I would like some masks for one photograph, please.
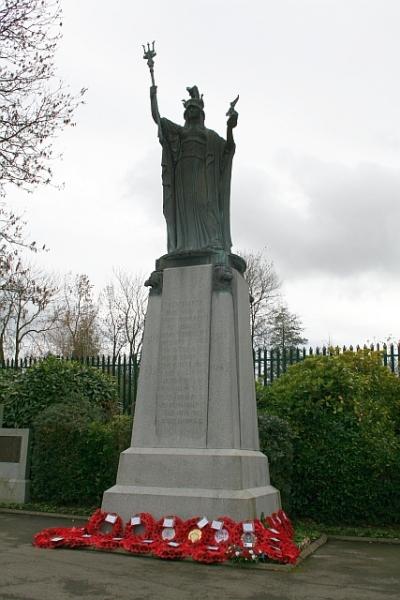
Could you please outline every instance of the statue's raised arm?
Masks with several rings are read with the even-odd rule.
[[[157,93],[157,87],[155,83],[154,70],[154,57],[156,56],[155,47],[155,42],[153,41],[151,47],[149,42],[147,45],[147,50],[145,45],[142,46],[144,53],[143,57],[147,62],[150,71],[152,84],[150,88],[150,92],[151,110],[153,119],[158,126],[159,130],[159,136],[161,133],[161,121],[159,112],[158,108]]]
[[[239,95],[230,103],[230,107],[226,115],[228,117],[227,126],[227,142],[228,146],[234,146],[233,132],[233,128],[237,127],[238,118],[238,114],[235,107],[239,99]]]

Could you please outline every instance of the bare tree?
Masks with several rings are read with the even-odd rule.
[[[65,277],[60,300],[56,310],[56,327],[50,334],[49,338],[55,351],[65,356],[85,357],[97,355],[100,348],[99,334],[97,320],[98,308],[93,299],[93,286],[86,274],[81,274],[74,276],[70,274]]]
[[[4,360],[5,342],[8,342],[8,346],[13,352],[15,362],[19,359],[22,348],[28,342],[35,343],[39,337],[43,336],[55,326],[55,319],[48,316],[49,309],[55,301],[58,289],[52,277],[30,266],[23,268],[19,264],[8,284],[2,291],[0,302],[0,359]]]
[[[0,360],[4,362],[6,342],[8,342],[8,349],[12,345],[13,335],[11,335],[10,326],[15,316],[15,310],[16,290],[25,285],[26,281],[23,283],[24,278],[29,277],[29,267],[23,267],[19,251],[23,248],[36,252],[38,249],[35,242],[28,242],[24,236],[23,228],[25,224],[19,215],[7,210],[2,203],[0,205]]]
[[[103,343],[107,349],[111,353],[113,358],[117,358],[121,352],[126,343],[125,326],[125,321],[123,312],[120,307],[122,303],[113,281],[105,286],[100,295],[99,301],[100,309],[100,329]]]
[[[268,260],[263,250],[258,252],[241,252],[241,256],[245,259],[247,266],[246,271],[244,275],[249,287],[250,295],[250,325],[253,348],[266,345],[269,325],[268,320],[270,315],[280,298],[279,291],[281,284],[274,268],[273,262]]]
[[[114,356],[118,356],[123,351],[138,360],[141,352],[144,323],[146,311],[148,293],[143,283],[144,279],[141,275],[130,275],[118,269],[115,273],[115,282],[108,284],[101,294],[101,309],[103,328],[102,326],[103,337],[111,348]]]
[[[73,125],[71,120],[76,107],[82,102],[83,88],[76,97],[66,91],[56,75],[54,61],[55,53],[60,36],[61,16],[59,0],[3,0],[0,7],[0,191],[4,195],[4,185],[10,183],[30,189],[38,184],[51,182],[52,174],[50,164],[52,157],[52,139],[67,125]]]

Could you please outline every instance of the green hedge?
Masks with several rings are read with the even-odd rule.
[[[115,416],[107,423],[92,420],[95,413],[92,405],[86,401],[78,405],[54,405],[43,411],[34,424],[34,434],[35,442],[32,453],[31,484],[32,500],[37,501],[44,501],[62,505],[81,505],[96,506],[100,505],[103,492],[108,488],[114,485],[120,452],[129,447],[132,424],[132,418],[127,416]]]
[[[283,507],[289,512],[291,509],[290,501],[291,495],[291,486],[293,463],[293,435],[289,425],[287,422],[276,416],[264,413],[258,415],[258,421],[260,441],[260,450],[267,455],[269,463],[269,468],[271,484],[277,488],[280,492]]]
[[[289,368],[288,372],[268,388],[258,389],[259,407],[288,421],[294,434],[294,454],[291,503],[293,514],[326,522],[391,524],[400,523],[400,380],[384,367],[378,354],[370,351],[356,353],[349,352],[338,356],[322,356],[312,357]]]
[[[0,403],[4,403],[4,427],[30,427],[37,416],[48,407],[54,404],[80,402],[81,398],[98,406],[102,410],[102,419],[107,420],[118,412],[118,395],[115,379],[95,368],[84,365],[76,361],[62,361],[52,356],[26,369],[13,371],[8,369],[0,370]]]

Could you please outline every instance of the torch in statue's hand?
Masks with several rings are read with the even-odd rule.
[[[226,115],[228,117],[227,126],[232,129],[236,127],[237,126],[238,118],[238,113],[235,109],[235,107],[239,99],[239,95],[230,103],[230,107]]]
[[[155,87],[154,70],[154,57],[156,56],[155,47],[155,40],[154,42],[153,40],[151,48],[149,43],[147,43],[147,50],[145,45],[142,45],[144,53],[144,54],[143,58],[146,60],[149,67],[152,81],[152,86]]]

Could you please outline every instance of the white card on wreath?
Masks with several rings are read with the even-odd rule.
[[[178,547],[180,544],[176,542],[169,542],[168,545],[172,547]]]
[[[222,529],[223,525],[223,521],[213,520],[211,526],[211,528],[218,531]]]
[[[197,522],[197,526],[201,529],[207,525],[208,523],[208,519],[205,517],[204,517]]]
[[[117,519],[117,517],[116,515],[108,514],[107,515],[105,518],[105,522],[112,524],[116,524],[115,523]]]
[[[254,525],[251,521],[250,523],[243,523],[243,531],[246,533],[250,533],[254,532]]]
[[[133,526],[140,525],[141,523],[141,518],[138,516],[136,516],[131,518],[130,523]]]
[[[168,528],[173,528],[174,526],[175,519],[173,518],[165,518],[163,522],[163,527]]]
[[[64,538],[62,537],[57,536],[52,538],[51,539],[52,542],[56,542],[64,540]]]

